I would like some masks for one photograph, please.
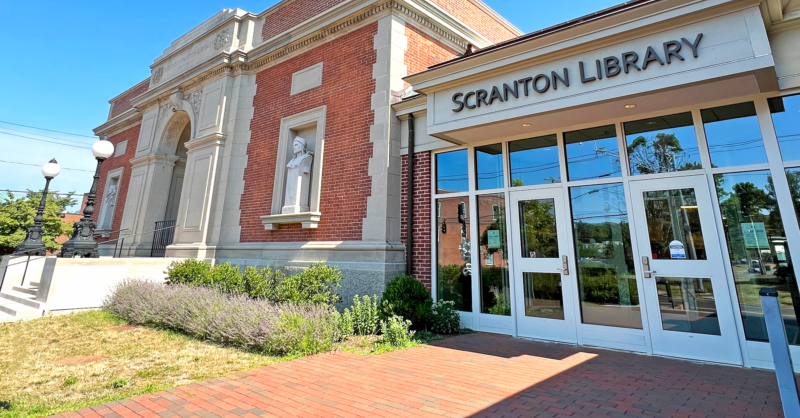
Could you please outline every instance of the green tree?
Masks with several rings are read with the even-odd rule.
[[[13,193],[9,193],[4,197],[0,197],[0,255],[10,254],[25,239],[27,228],[33,225],[35,215],[42,196],[41,192],[28,191],[24,196],[16,197]],[[49,194],[45,205],[43,225],[44,231],[43,241],[48,251],[55,251],[62,247],[54,241],[56,236],[63,235],[71,235],[73,225],[63,223],[58,213],[64,212],[67,207],[75,204],[75,199],[68,197],[59,197]]]
[[[701,168],[701,163],[685,162],[688,156],[682,147],[679,140],[674,134],[662,133],[658,133],[653,137],[648,139],[643,136],[636,137],[627,147],[628,154],[632,168],[639,174],[648,174],[697,169]]]

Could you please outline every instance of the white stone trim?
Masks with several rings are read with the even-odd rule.
[[[366,241],[372,240],[399,241],[400,237],[401,178],[400,131],[399,121],[392,115],[391,101],[393,91],[402,91],[404,87],[403,78],[407,73],[404,59],[408,41],[405,35],[405,22],[397,16],[388,16],[378,21],[378,31],[374,38],[374,48],[377,52],[376,62],[373,66],[373,77],[375,81],[376,89],[372,96],[371,105],[375,117],[370,128],[370,140],[373,150],[368,169],[371,180],[371,190],[367,200],[367,213],[362,222],[362,239]]]
[[[111,229],[114,221],[115,213],[110,213],[110,218],[107,224],[103,223],[105,215],[107,217],[107,205],[105,199],[111,182],[115,177],[118,178],[117,183],[117,193],[114,199],[114,207],[116,210],[124,173],[124,167],[119,167],[119,168],[109,171],[106,178],[104,189],[102,196],[102,201],[100,207],[100,212],[98,215],[98,225],[97,232],[101,232],[101,236],[106,237],[110,236]],[[108,231],[109,235],[104,234]]]
[[[304,212],[306,213],[301,213],[266,215],[260,217],[264,226],[265,230],[275,230],[279,229],[279,224],[301,223],[303,229],[317,229],[321,216],[321,212]]]
[[[289,160],[289,151],[293,138],[292,131],[313,126],[316,126],[316,136],[314,152],[314,164],[312,169],[311,194],[309,201],[309,213],[319,212],[319,205],[321,193],[324,152],[327,105],[319,107],[286,117],[281,119],[271,208],[270,215],[282,214],[286,169],[286,164]]]
[[[115,150],[113,157],[116,157],[123,156],[127,151],[128,140],[124,140],[122,141],[121,141],[116,145]]]
[[[293,73],[292,78],[291,90],[290,95],[295,95],[312,89],[322,85],[323,81],[323,67],[324,61]]]

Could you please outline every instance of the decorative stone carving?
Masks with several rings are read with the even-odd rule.
[[[163,76],[163,72],[164,72],[163,66],[159,66],[155,71],[154,69],[152,77],[153,84],[158,84],[161,80]]]
[[[307,141],[299,136],[293,140],[293,148],[294,156],[287,165],[287,172],[284,205],[281,212],[283,214],[301,213],[309,211],[309,205],[311,178],[311,171],[314,158],[312,153],[307,151]]]
[[[198,120],[203,90],[201,89],[191,93],[188,95],[184,96],[184,100],[188,101],[191,106],[196,120]]]
[[[189,116],[183,113],[181,113],[174,116],[167,126],[164,139],[161,144],[162,150],[172,152],[177,148],[177,144],[184,129],[187,123],[189,123]]]
[[[173,109],[173,108],[172,104],[168,102],[160,107],[159,110],[159,119],[163,118],[167,115],[169,111]]]
[[[227,28],[217,33],[213,46],[214,45],[214,50],[218,50],[224,47],[227,43],[230,37],[230,30]]]

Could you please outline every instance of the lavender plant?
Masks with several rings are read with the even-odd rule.
[[[314,304],[300,306],[290,303],[275,303],[261,299],[254,299],[242,294],[226,293],[217,289],[179,284],[170,285],[135,279],[128,279],[116,285],[104,302],[104,309],[121,317],[130,323],[175,330],[196,338],[247,349],[258,350],[280,355],[287,354],[310,354],[331,350],[340,337],[338,312],[330,305]]]

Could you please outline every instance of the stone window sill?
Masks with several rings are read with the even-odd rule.
[[[301,223],[303,229],[317,229],[321,216],[321,212],[305,212],[303,213],[284,214],[266,215],[260,217],[266,230],[278,230],[280,224],[292,224]]]
[[[107,238],[110,237],[110,236],[113,231],[110,229],[101,229],[97,228],[96,230],[95,228],[95,236],[99,236],[103,238]]]

